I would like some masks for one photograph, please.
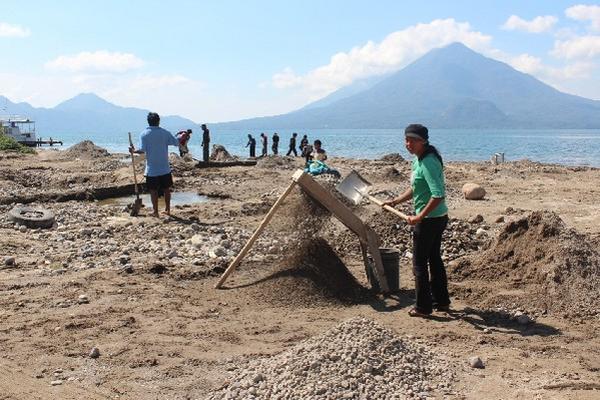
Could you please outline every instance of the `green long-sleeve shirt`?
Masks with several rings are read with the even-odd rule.
[[[416,156],[412,163],[411,185],[413,193],[413,201],[415,209],[415,213],[418,214],[423,210],[431,198],[440,198],[444,199],[439,205],[426,216],[426,218],[440,217],[448,213],[448,209],[445,200],[445,184],[442,164],[434,154],[430,152],[421,161]]]

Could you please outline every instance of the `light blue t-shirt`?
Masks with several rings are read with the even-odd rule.
[[[146,155],[146,163],[145,176],[154,177],[169,174],[171,170],[168,157],[168,146],[178,146],[180,142],[168,131],[159,127],[147,127],[140,135],[140,144],[139,149],[143,151]]]

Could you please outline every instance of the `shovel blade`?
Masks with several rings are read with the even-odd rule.
[[[130,216],[138,216],[139,214],[139,212],[143,205],[142,202],[142,200],[138,198],[134,202],[131,206]]]
[[[363,196],[367,194],[371,186],[369,182],[361,176],[355,171],[351,171],[336,187],[337,190],[349,200],[355,204],[359,204],[362,200]]]

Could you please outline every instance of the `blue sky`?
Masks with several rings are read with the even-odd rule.
[[[357,80],[400,69],[433,48],[460,40],[477,51],[510,64],[564,91],[600,100],[600,4],[566,1],[429,1],[421,3],[394,1],[241,1],[139,1],[2,0],[0,14],[0,94],[14,101],[27,101],[33,105],[51,107],[81,92],[93,92],[116,104],[153,109],[163,114],[180,114],[201,123],[288,112]]]

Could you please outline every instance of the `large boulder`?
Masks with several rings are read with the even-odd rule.
[[[485,198],[486,193],[485,189],[481,186],[475,183],[467,183],[463,185],[462,190],[465,199],[472,200],[481,200]]]
[[[234,161],[238,159],[238,157],[232,156],[226,149],[223,145],[222,145],[217,144],[213,145],[212,150],[210,156],[210,161],[222,162],[227,161]]]

